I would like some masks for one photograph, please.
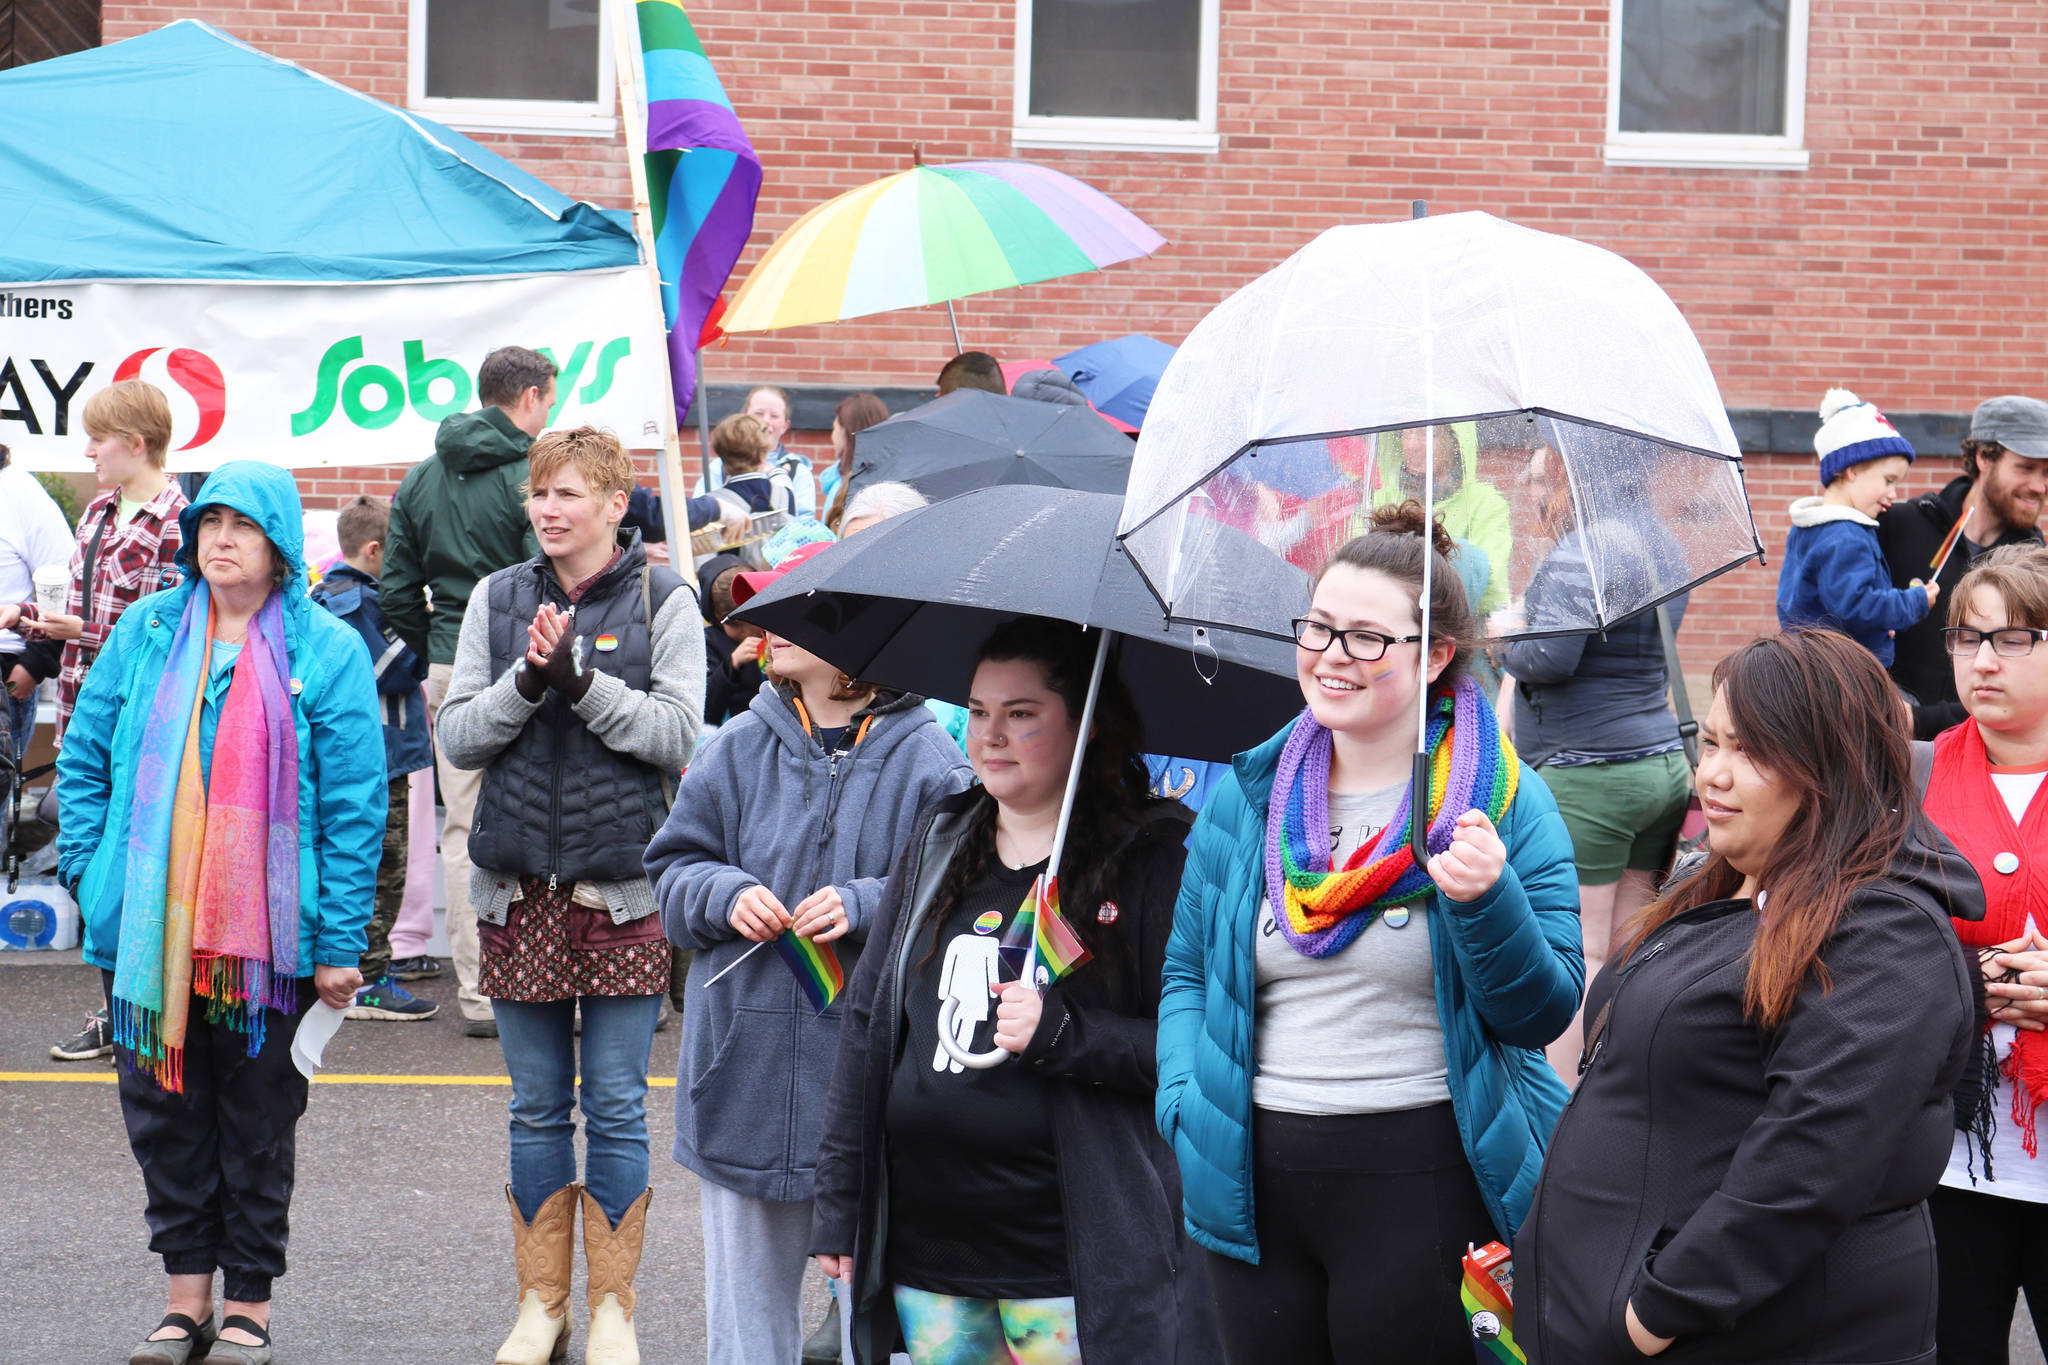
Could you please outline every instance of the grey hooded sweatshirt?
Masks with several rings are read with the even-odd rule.
[[[815,1015],[775,950],[764,947],[709,989],[705,984],[753,947],[728,922],[733,902],[749,887],[762,884],[790,909],[823,885],[837,888],[847,909],[851,931],[830,945],[850,981],[895,858],[925,805],[968,787],[972,773],[958,748],[916,697],[885,692],[852,724],[874,717],[860,743],[829,758],[778,689],[763,687],[747,711],[717,731],[685,775],[669,818],[647,849],[646,862],[670,941],[698,952],[686,990],[673,1157],[698,1175],[751,1198],[788,1203],[811,1199],[825,1104],[836,1058],[842,1006]]]

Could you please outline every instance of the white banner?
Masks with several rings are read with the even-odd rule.
[[[660,318],[645,269],[635,268],[497,279],[370,285],[249,285],[197,282],[104,282],[0,287],[0,440],[26,468],[40,471],[89,472],[80,415],[88,397],[116,379],[143,378],[165,391],[175,418],[169,464],[172,471],[206,470],[233,459],[259,459],[292,468],[415,462],[431,454],[436,427],[446,415],[478,409],[475,374],[488,351],[513,343],[545,352],[561,369],[550,426],[609,427],[629,448],[661,445],[661,412],[669,401]]]

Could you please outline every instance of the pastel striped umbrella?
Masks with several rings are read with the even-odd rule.
[[[930,304],[1083,272],[1148,255],[1166,243],[1163,237],[1106,195],[1067,175],[1028,162],[999,160],[914,167],[839,196],[810,210],[778,238],[746,277],[721,323],[727,332],[748,332],[827,322]]]

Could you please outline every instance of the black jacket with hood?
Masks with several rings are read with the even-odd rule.
[[[403,641],[432,663],[453,664],[467,601],[476,584],[490,574],[532,558],[541,552],[528,519],[522,486],[527,476],[526,456],[533,440],[499,407],[487,405],[479,412],[450,415],[437,428],[434,456],[409,470],[395,495],[389,519],[381,581],[381,605],[387,625]]]
[[[1153,1124],[1158,1000],[1185,850],[1186,812],[1163,801],[1118,853],[1114,887],[1128,935],[1123,979],[1102,979],[1103,964],[1090,963],[1048,991],[1034,1039],[1014,1062],[1043,1078],[1051,1115],[1082,1356],[1119,1365],[1204,1365],[1221,1360],[1204,1260],[1185,1236],[1177,1165]],[[882,1252],[887,1245],[888,1163],[885,1148],[885,1108],[902,1041],[902,1002],[908,962],[980,793],[972,791],[938,801],[924,812],[889,877],[887,892],[850,985],[816,1171],[813,1254],[855,1255],[852,1337],[855,1359],[865,1365],[886,1363],[899,1333]]]
[[[1659,1363],[1922,1365],[1934,1361],[1936,1269],[1926,1198],[1937,1185],[1955,1141],[1953,1094],[1974,1052],[1981,985],[1948,920],[1983,915],[1982,883],[1947,841],[1918,830],[1883,878],[1857,892],[1785,1021],[1767,1030],[1744,1017],[1743,991],[1758,914],[1749,900],[1715,900],[1669,920],[1625,961],[1602,969],[1586,999],[1590,1061],[1554,1133],[1531,1212],[1517,1243],[1516,1328],[1531,1365],[1606,1365],[1640,1361],[1623,1324],[1628,1303],[1651,1334],[1678,1338]]]
[[[1895,683],[1913,698],[1915,739],[1927,740],[1967,718],[1956,692],[1952,665],[1940,633],[1947,623],[1947,607],[1954,591],[1971,564],[1961,551],[1951,555],[1937,579],[1944,595],[1918,623],[1895,634],[1895,660],[1888,670]],[[1924,580],[1945,538],[1960,518],[1973,481],[1959,476],[1941,489],[1896,503],[1878,518],[1879,545],[1897,587],[1907,587],[1915,577]],[[2040,529],[2032,527],[2007,531],[1983,551],[2011,544],[2044,543]]]

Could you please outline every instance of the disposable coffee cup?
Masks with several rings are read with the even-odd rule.
[[[40,613],[47,616],[63,614],[70,577],[68,568],[63,565],[47,565],[34,570],[33,577],[36,604]]]

